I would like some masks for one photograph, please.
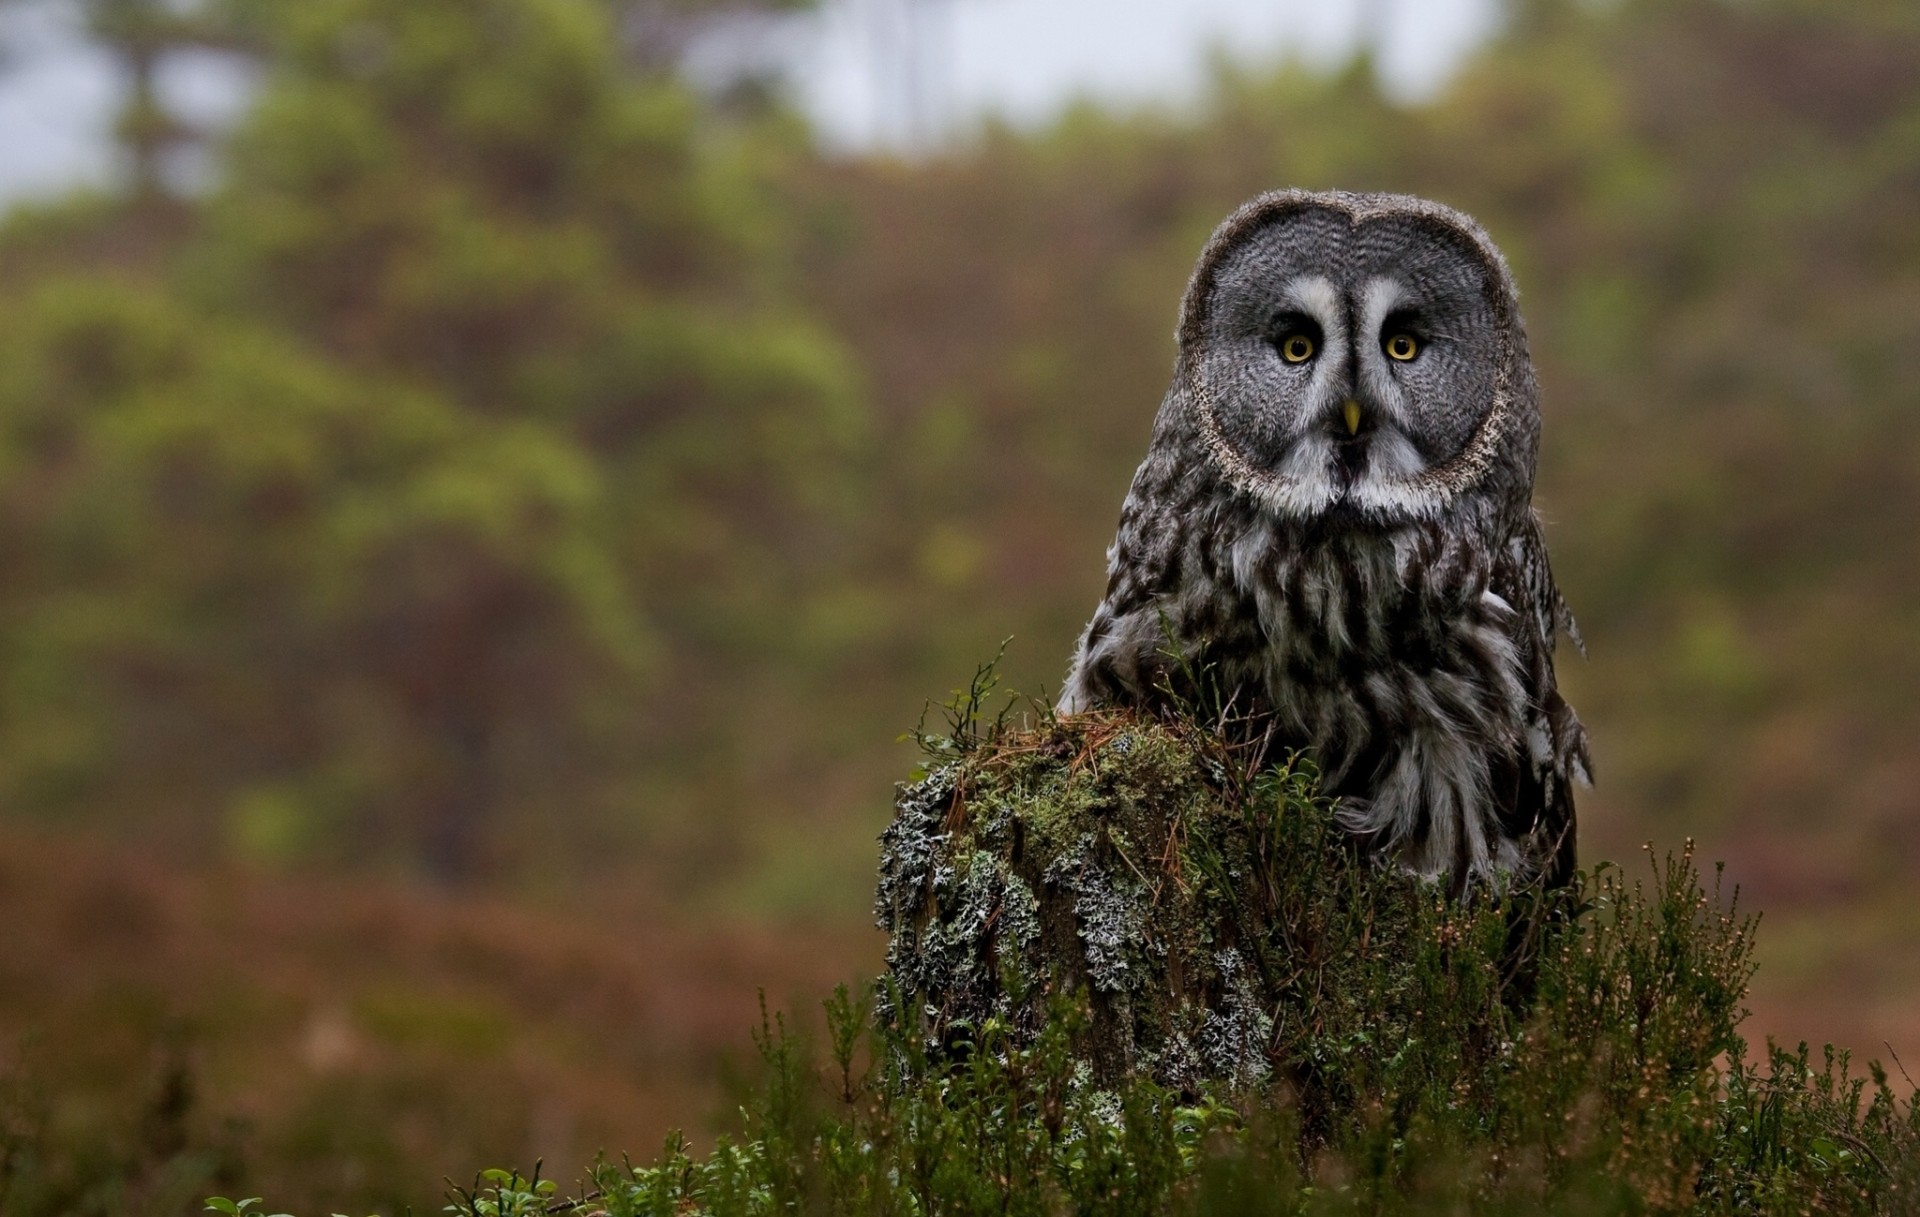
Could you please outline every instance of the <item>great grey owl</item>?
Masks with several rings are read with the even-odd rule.
[[[1530,503],[1540,425],[1537,392],[1511,274],[1498,250],[1472,219],[1437,203],[1402,195],[1279,191],[1253,199],[1220,224],[1199,258],[1180,310],[1175,374],[1122,510],[1105,595],[1081,637],[1059,708],[1064,712],[1160,702],[1203,672],[1227,705],[1283,743],[1312,751],[1343,822],[1372,853],[1425,877],[1450,876],[1455,892],[1499,874],[1563,884],[1574,867],[1573,779],[1589,780],[1585,732],[1555,686],[1555,639],[1579,636],[1551,573],[1540,522]]]

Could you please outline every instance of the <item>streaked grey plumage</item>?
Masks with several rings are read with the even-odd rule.
[[[1450,875],[1455,889],[1502,872],[1562,883],[1574,867],[1573,780],[1587,781],[1585,732],[1555,686],[1553,651],[1561,630],[1579,640],[1551,572],[1531,494],[1541,418],[1511,273],[1484,231],[1459,212],[1412,196],[1284,191],[1254,198],[1220,225],[1202,253],[1181,306],[1175,374],[1110,548],[1108,589],[1081,639],[1059,708],[1068,713],[1107,705],[1152,704],[1204,669],[1240,710],[1271,726],[1278,741],[1314,751],[1346,824],[1373,850],[1424,876]]]

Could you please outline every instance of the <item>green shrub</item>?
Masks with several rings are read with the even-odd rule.
[[[975,688],[946,736],[921,738],[933,758],[887,837],[880,906],[897,937],[876,1007],[841,990],[826,1005],[826,1054],[784,1019],[763,1019],[757,1042],[765,1074],[742,1107],[739,1134],[701,1156],[676,1135],[651,1164],[599,1162],[569,1205],[605,1215],[906,1214],[1897,1212],[1920,1183],[1920,1117],[1877,1067],[1855,1078],[1845,1054],[1772,1049],[1754,1061],[1738,1033],[1756,922],[1702,880],[1689,847],[1633,877],[1602,863],[1567,893],[1480,892],[1465,901],[1354,856],[1302,760],[1268,764],[1196,723],[1101,714],[980,728]],[[454,1197],[450,1211],[469,1217],[555,1212],[552,1185],[494,1171]],[[1200,1069],[1168,1070],[1177,1037]],[[1230,947],[1240,963],[1197,975]]]

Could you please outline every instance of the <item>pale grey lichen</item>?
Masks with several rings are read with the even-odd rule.
[[[1086,719],[1046,724],[999,747],[985,746],[897,790],[895,819],[883,835],[875,917],[891,937],[878,1015],[915,1020],[913,1031],[934,1055],[968,1040],[992,1018],[1019,1036],[1036,1034],[1062,992],[1084,1005],[1088,1022],[1076,1048],[1096,1084],[1143,1072],[1188,1093],[1214,1081],[1245,1087],[1268,1079],[1274,1024],[1265,974],[1248,953],[1263,931],[1244,922],[1254,865],[1253,819],[1242,813],[1220,758],[1192,736],[1143,719],[1111,724]]]
[[[1043,872],[1043,881],[1071,892],[1087,972],[1095,987],[1105,992],[1125,992],[1141,981],[1130,961],[1142,951],[1147,939],[1147,928],[1137,883],[1122,881],[1097,862],[1095,838],[1090,834],[1081,835],[1072,851],[1060,857]]]
[[[1238,1086],[1253,1086],[1265,1081],[1272,1070],[1267,1054],[1274,1027],[1272,1017],[1262,1008],[1248,967],[1239,950],[1227,947],[1213,955],[1223,993],[1217,1005],[1206,1011],[1197,1046],[1208,1076],[1222,1078]]]
[[[1040,905],[1031,888],[1016,875],[1009,873],[1004,876],[1004,886],[1001,893],[1000,915],[1001,925],[999,932],[1003,941],[1010,941],[1023,949],[1031,946],[1041,933]]]
[[[1150,1075],[1179,1090],[1195,1091],[1210,1077],[1204,1060],[1194,1045],[1188,1029],[1190,1025],[1203,1022],[1208,1012],[1203,1008],[1196,1008],[1190,1003],[1182,1003],[1167,1038],[1159,1051],[1143,1058],[1142,1065]]]
[[[928,879],[950,836],[942,830],[944,817],[950,806],[960,767],[948,764],[915,783],[900,785],[896,791],[894,819],[883,833],[878,884],[874,903],[877,926],[891,933],[902,918],[920,913]]]

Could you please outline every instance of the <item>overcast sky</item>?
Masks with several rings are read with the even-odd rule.
[[[964,128],[970,117],[991,112],[1021,124],[1042,121],[1079,95],[1128,102],[1188,100],[1199,91],[1212,52],[1246,63],[1339,55],[1351,47],[1361,9],[1370,3],[1385,17],[1385,65],[1391,86],[1410,96],[1430,92],[1495,23],[1498,0],[923,0],[928,96],[949,125]],[[0,38],[9,49],[0,63],[0,202],[104,179],[110,164],[107,134],[115,99],[110,66],[54,20],[31,10],[0,9]],[[761,51],[784,62],[803,103],[833,145],[853,148],[900,137],[904,126],[883,65],[899,63],[900,29],[885,19],[901,0],[830,0],[823,14]],[[197,55],[171,63],[162,85],[171,104],[191,117],[215,120],[238,109],[246,91],[233,63]]]
[[[1366,0],[928,0],[944,33],[947,108],[961,118],[989,111],[1017,121],[1042,121],[1077,95],[1120,101],[1190,98],[1200,91],[1210,55],[1216,52],[1243,63],[1271,63],[1289,55],[1321,60],[1350,50]],[[833,5],[791,65],[806,106],[830,137],[855,144],[870,141],[875,133],[876,55],[874,6],[887,0],[843,0]],[[1438,86],[1463,55],[1490,33],[1497,16],[1498,0],[1370,0],[1385,28],[1384,68],[1394,89],[1406,95],[1424,95]]]

